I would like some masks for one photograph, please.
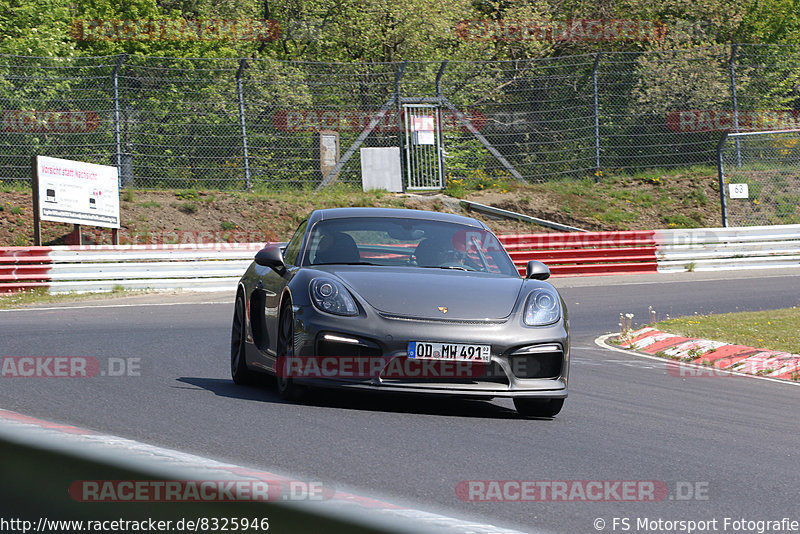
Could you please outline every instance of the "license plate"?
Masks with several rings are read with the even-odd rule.
[[[444,343],[413,341],[408,343],[408,357],[414,359],[456,360],[465,361],[471,361],[490,362],[490,345],[477,345],[450,343]]]

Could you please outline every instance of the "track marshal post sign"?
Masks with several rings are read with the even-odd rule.
[[[34,210],[34,245],[41,245],[40,220],[70,223],[77,225],[92,225],[116,229],[120,229],[120,215],[118,171],[116,167],[88,163],[36,155],[32,159],[32,183]]]

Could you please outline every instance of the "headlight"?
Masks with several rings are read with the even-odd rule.
[[[555,291],[543,288],[539,288],[531,292],[528,297],[525,305],[524,324],[531,326],[541,326],[557,322],[561,318],[560,299]]]
[[[310,286],[310,293],[313,304],[322,311],[334,314],[348,316],[353,316],[358,314],[358,309],[352,297],[342,284],[334,280],[325,278],[319,278],[312,280]]]

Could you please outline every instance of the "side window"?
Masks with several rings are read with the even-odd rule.
[[[298,256],[305,232],[307,225],[307,221],[303,221],[298,228],[286,247],[283,254],[285,263],[289,265],[298,265]]]

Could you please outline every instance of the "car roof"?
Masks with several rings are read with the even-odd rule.
[[[488,229],[482,222],[472,218],[454,214],[421,210],[388,208],[349,207],[351,208],[335,208],[315,210],[308,219],[310,223],[331,219],[379,217],[390,218],[419,219],[448,222],[471,226],[483,229]]]

